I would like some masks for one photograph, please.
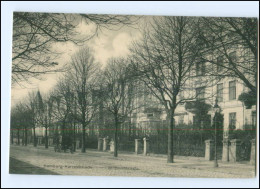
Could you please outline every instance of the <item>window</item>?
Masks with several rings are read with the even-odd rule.
[[[184,122],[184,115],[180,115],[179,117],[178,124],[183,124]]]
[[[236,51],[229,53],[229,58],[230,56],[231,61],[229,61],[229,67],[233,67],[232,64],[232,63],[236,63],[237,60]]]
[[[229,100],[235,100],[236,98],[236,82],[234,81],[230,81],[229,84]]]
[[[251,115],[252,119],[252,126],[256,127],[256,121],[257,123],[256,116],[256,111],[252,111]]]
[[[223,102],[223,83],[219,84],[217,86],[217,96],[218,102]]]
[[[147,113],[147,118],[153,117],[153,113],[149,113],[148,115]]]
[[[205,70],[206,72],[205,67],[206,69],[205,65],[205,61],[203,60],[202,60],[201,61],[196,63],[196,74],[197,76],[201,76],[205,75]]]
[[[219,56],[217,59],[217,71],[219,72],[223,71],[223,69],[224,61],[223,56]]]
[[[199,87],[201,88],[196,88],[196,96],[198,100],[203,100],[205,97],[205,87]]]
[[[236,127],[236,114],[234,111],[233,113],[229,113],[229,129],[235,129]]]

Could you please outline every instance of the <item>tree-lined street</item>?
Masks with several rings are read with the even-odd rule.
[[[11,106],[11,157],[34,166],[61,174],[81,175],[154,176],[177,177],[253,177],[256,152],[256,108],[257,60],[256,55],[257,23],[255,18],[215,18],[172,16],[126,16],[47,13],[27,13],[15,12],[14,16],[13,55],[13,87],[17,87],[22,82],[29,84],[43,79],[51,73],[55,73],[54,82],[49,82],[50,88],[28,88],[28,94]],[[61,60],[61,65],[55,62],[59,56],[66,56],[58,50],[70,51],[67,45],[73,43],[74,50]],[[125,48],[128,53],[113,54],[117,43],[120,48]],[[120,45],[126,39],[125,30],[131,30],[138,38],[131,37]],[[144,156],[134,156],[133,150],[138,155],[141,148]],[[109,49],[107,55],[97,52],[101,50]],[[101,45],[95,39],[101,34]],[[122,35],[125,36],[119,40],[112,39]],[[111,39],[106,39],[105,34],[110,34]],[[12,94],[18,97],[19,93]],[[61,45],[61,50],[56,46]]]

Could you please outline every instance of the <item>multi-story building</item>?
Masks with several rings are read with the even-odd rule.
[[[223,124],[223,130],[236,129],[246,129],[246,126],[256,126],[256,105],[247,108],[244,103],[238,100],[239,96],[244,92],[248,92],[249,90],[240,78],[229,75],[231,76],[223,76],[221,73],[225,72],[225,75],[229,74],[225,67],[222,67],[221,64],[228,64],[228,60],[224,60],[223,56],[216,55],[214,58],[217,64],[208,63],[203,60],[194,65],[194,69],[191,70],[190,75],[185,87],[179,92],[178,99],[184,101],[178,105],[175,111],[175,124],[178,125],[184,125],[183,124],[192,126],[196,124],[197,119],[195,114],[187,110],[187,103],[191,104],[199,100],[213,107],[216,99],[217,99],[224,119]],[[144,103],[143,108],[136,113],[134,121],[138,127],[146,129],[149,128],[156,128],[159,122],[161,123],[166,120],[166,113],[163,109],[163,107],[156,98],[151,95],[143,94],[143,96],[137,100],[137,103]],[[202,129],[206,125],[211,126],[213,121],[214,113],[213,109],[209,108],[207,115],[207,120],[201,125]],[[234,61],[238,61],[241,56],[241,52],[245,53],[245,50],[242,51],[237,48],[239,50],[230,49],[230,57],[234,58]],[[255,78],[245,73],[249,80],[253,80]],[[140,88],[144,88],[146,86],[140,86]],[[245,61],[240,59],[240,62]]]

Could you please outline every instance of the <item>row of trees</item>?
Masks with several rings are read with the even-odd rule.
[[[95,62],[92,51],[88,47],[83,48],[72,57],[69,69],[59,81],[57,85],[51,93],[43,100],[46,114],[42,113],[39,115],[45,115],[44,122],[47,137],[47,128],[50,126],[53,115],[58,120],[62,120],[61,132],[64,132],[66,122],[75,120],[74,127],[76,122],[80,122],[82,127],[82,152],[85,152],[86,130],[94,119],[103,108],[113,116],[114,124],[114,133],[115,149],[114,156],[117,156],[118,136],[118,128],[120,124],[124,123],[135,109],[141,108],[134,104],[134,99],[138,97],[136,82],[142,81],[152,94],[162,106],[167,115],[168,127],[168,155],[167,162],[171,163],[174,162],[173,153],[173,134],[175,126],[174,117],[175,111],[178,105],[187,99],[181,98],[177,98],[181,91],[190,90],[188,82],[194,74],[197,64],[202,61],[206,61],[211,64],[210,69],[206,69],[206,76],[216,82],[226,76],[231,77],[240,78],[256,97],[256,91],[257,59],[255,55],[256,45],[256,19],[229,18],[200,18],[178,17],[157,17],[152,20],[142,32],[143,36],[141,40],[134,42],[130,48],[131,54],[126,58],[110,59],[107,64],[104,70],[100,70],[100,66]],[[230,52],[235,48],[240,49],[238,59],[234,59],[234,55]],[[188,97],[188,101],[195,98],[197,94]],[[213,85],[207,79],[206,85]],[[56,102],[56,108],[53,108],[52,102]],[[216,71],[220,66],[222,71]],[[222,62],[219,61],[219,57],[222,57]],[[250,29],[247,25],[251,25]]]
[[[70,67],[70,71],[65,73],[59,80],[51,92],[43,97],[42,96],[39,91],[36,93],[31,93],[28,97],[29,100],[25,100],[14,108],[15,112],[11,115],[20,115],[20,113],[27,114],[31,116],[25,124],[28,127],[23,127],[18,116],[11,119],[19,122],[17,123],[12,123],[12,128],[19,128],[27,132],[28,128],[33,128],[33,134],[35,139],[35,126],[45,127],[45,145],[48,149],[48,129],[59,129],[64,141],[66,137],[66,133],[73,133],[69,131],[74,131],[74,143],[75,141],[75,127],[79,122],[81,125],[82,137],[82,152],[85,152],[86,136],[86,131],[94,119],[99,119],[100,111],[107,111],[113,118],[115,126],[115,135],[114,139],[115,143],[115,156],[117,156],[118,133],[117,133],[119,125],[125,122],[134,107],[132,105],[133,96],[134,80],[129,69],[129,64],[126,59],[122,58],[114,59],[110,59],[105,69],[101,71],[99,64],[94,60],[93,53],[90,48],[84,47],[78,51],[75,55],[71,57]],[[102,123],[100,119],[98,123]],[[28,112],[35,112],[32,114]]]

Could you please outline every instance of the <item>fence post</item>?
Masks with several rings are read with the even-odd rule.
[[[102,147],[103,142],[103,138],[99,138],[98,141],[98,151],[102,151],[102,149],[103,145]]]
[[[115,148],[114,144],[114,141],[112,139],[109,144],[110,144],[110,152],[114,152],[114,146]]]
[[[107,138],[103,138],[103,151],[107,151],[107,144],[108,146],[107,142],[108,144],[108,139]]]
[[[143,139],[144,143],[144,150],[143,154],[146,156],[149,152],[149,140],[145,138]]]
[[[207,161],[213,160],[213,151],[214,153],[213,148],[213,141],[209,139],[210,140],[205,140],[205,160],[209,160]]]
[[[228,138],[224,138],[223,140],[223,144],[222,157],[222,161],[226,161],[225,162],[229,161],[229,139]]]
[[[255,154],[256,156],[255,151],[256,153],[255,139],[252,139],[251,142],[251,149],[250,158],[250,162],[251,164],[255,164]]]
[[[141,142],[140,144],[140,139],[135,139],[135,153],[138,154],[140,153],[140,148]]]
[[[230,148],[230,152],[229,155],[230,153],[229,160],[232,162],[236,162],[240,160],[240,149],[241,141],[238,139],[234,139],[230,140],[231,144]]]

